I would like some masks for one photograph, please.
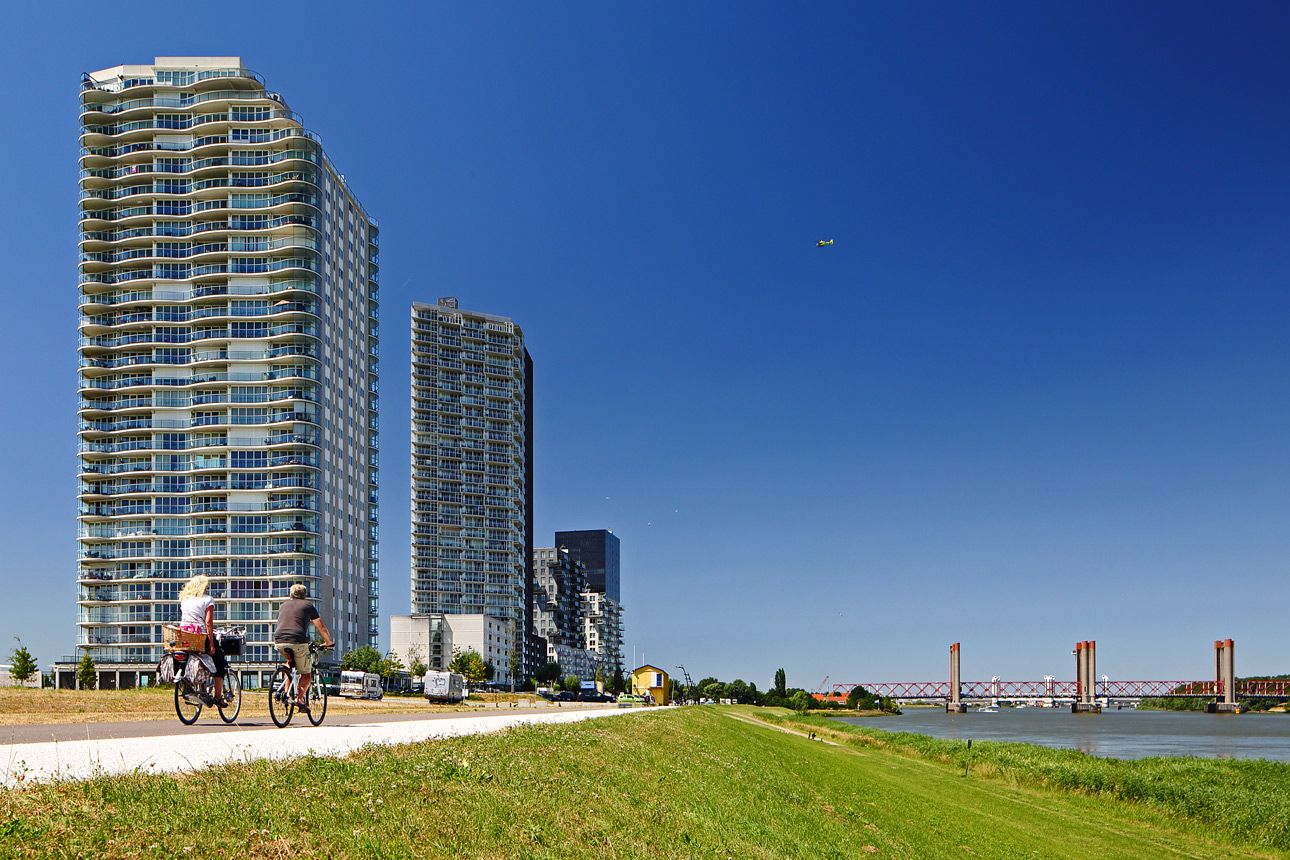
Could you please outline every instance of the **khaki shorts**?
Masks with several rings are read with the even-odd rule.
[[[294,654],[296,670],[302,675],[312,674],[312,657],[309,643],[276,643],[275,647],[285,658],[288,653]]]

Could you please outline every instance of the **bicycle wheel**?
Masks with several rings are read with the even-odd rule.
[[[224,702],[217,702],[221,719],[226,723],[230,724],[235,721],[240,711],[242,693],[238,671],[228,670],[224,679]]]
[[[328,697],[325,684],[320,672],[315,672],[307,695],[307,699],[310,709],[307,715],[310,723],[315,727],[322,723],[326,713]]]
[[[195,691],[186,679],[177,679],[174,685],[174,691],[175,709],[179,719],[185,725],[192,725],[200,717],[202,705]]]
[[[290,723],[295,709],[295,698],[290,681],[290,675],[285,668],[279,667],[273,674],[269,690],[269,708],[272,721],[278,727],[285,727]]]

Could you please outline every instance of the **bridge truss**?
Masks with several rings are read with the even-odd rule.
[[[1094,697],[1116,699],[1161,698],[1216,698],[1224,693],[1218,681],[1105,681],[1095,684]],[[960,699],[1071,699],[1079,696],[1077,681],[1044,680],[1036,681],[965,681],[960,684]],[[818,698],[844,699],[854,687],[861,686],[874,695],[901,700],[924,699],[950,699],[951,685],[949,681],[931,682],[894,682],[834,684],[826,695]],[[1237,682],[1236,697],[1241,698],[1290,698],[1290,680],[1253,680]]]

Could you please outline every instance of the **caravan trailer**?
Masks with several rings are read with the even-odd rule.
[[[383,693],[379,675],[372,673],[366,673],[359,671],[343,671],[340,678],[339,693],[340,697],[364,699],[382,699]]]
[[[424,695],[430,702],[439,703],[457,703],[463,701],[464,677],[459,674],[443,671],[431,671],[424,676]]]

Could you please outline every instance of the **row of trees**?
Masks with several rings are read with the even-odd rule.
[[[706,677],[689,687],[676,681],[672,682],[672,695],[674,699],[696,702],[706,699],[712,701],[730,700],[734,703],[770,707],[785,707],[804,713],[809,710],[878,710],[894,712],[898,706],[889,698],[877,697],[861,686],[855,687],[848,696],[846,704],[830,700],[818,700],[804,689],[787,687],[786,673],[782,668],[776,671],[772,688],[764,693],[758,690],[756,684],[739,679],[726,683],[714,677]]]

